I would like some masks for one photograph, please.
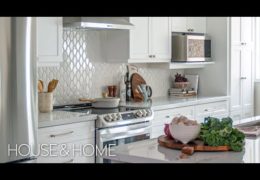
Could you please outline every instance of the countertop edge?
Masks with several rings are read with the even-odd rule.
[[[208,103],[222,101],[229,100],[230,98],[230,96],[218,96],[216,97],[211,97],[203,99],[193,100],[195,101],[185,102],[171,103],[163,105],[152,105],[151,109],[152,108],[154,110],[161,110],[175,108],[189,106],[195,105]]]
[[[95,114],[91,115],[89,115],[78,117],[74,117],[63,119],[50,121],[46,121],[38,122],[38,129],[51,127],[56,126],[64,125],[69,124],[85,122],[90,121],[95,121],[97,119],[97,115]]]

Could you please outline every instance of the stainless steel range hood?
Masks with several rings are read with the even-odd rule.
[[[128,30],[133,28],[134,27],[133,24],[129,23],[128,19],[125,17],[63,17],[63,25],[64,27],[84,29],[117,29]]]

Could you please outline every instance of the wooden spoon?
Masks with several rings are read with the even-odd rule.
[[[42,80],[38,80],[38,92],[41,93],[42,93],[44,88],[43,81]]]
[[[57,86],[58,82],[58,80],[54,79],[53,80],[49,82],[48,87],[48,92],[53,92]]]

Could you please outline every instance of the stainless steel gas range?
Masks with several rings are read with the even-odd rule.
[[[75,105],[67,105],[63,106],[55,107],[56,110],[59,110],[75,112],[80,112],[90,114],[97,114],[97,117],[95,131],[95,137],[96,149],[99,152],[101,152],[106,149],[107,150],[112,146],[117,146],[117,145],[130,143],[147,139],[150,139],[151,129],[151,124],[154,117],[154,112],[149,108],[143,108],[137,107],[139,108],[127,107],[121,107],[110,109],[100,109],[92,108],[90,104],[79,104]],[[96,163],[109,163],[110,161],[106,159],[102,159],[100,154],[101,153],[96,153]]]

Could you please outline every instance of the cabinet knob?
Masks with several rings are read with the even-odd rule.
[[[191,32],[195,31],[193,30],[195,29],[191,29]]]
[[[153,58],[157,57],[155,56],[157,55],[153,55]]]
[[[170,118],[169,114],[168,116],[167,114],[166,118]]]
[[[154,55],[149,55],[149,58],[152,58],[153,56]]]

